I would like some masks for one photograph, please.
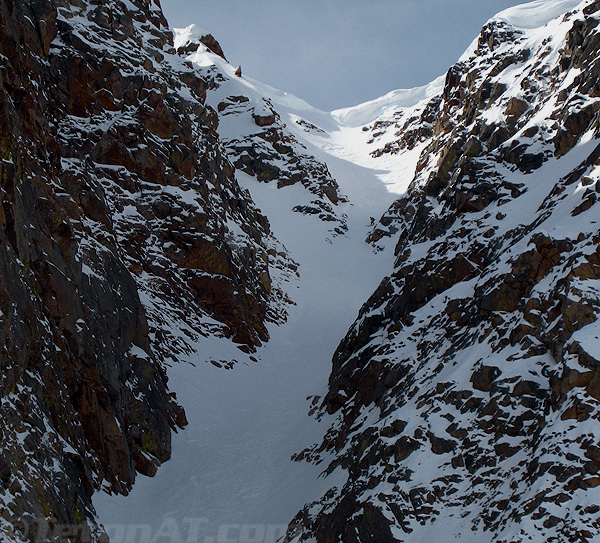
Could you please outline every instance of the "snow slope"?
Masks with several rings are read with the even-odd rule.
[[[367,102],[352,107],[334,110],[331,115],[339,122],[340,126],[361,127],[377,120],[388,112],[394,112],[401,108],[407,108],[412,107],[423,101],[428,100],[442,92],[445,76],[440,76],[430,83],[424,86],[411,89],[401,89],[395,90],[383,96]]]
[[[581,0],[535,0],[535,1],[512,7],[505,10],[496,15],[493,19],[506,22],[517,28],[526,29],[534,29],[542,27],[572,9],[576,8],[582,3]]]

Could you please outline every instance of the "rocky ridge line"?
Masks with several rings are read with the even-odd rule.
[[[231,161],[237,170],[254,178],[259,182],[276,184],[278,189],[289,187],[303,187],[303,191],[296,192],[297,203],[291,207],[290,212],[302,213],[331,224],[332,235],[343,235],[347,230],[346,217],[340,207],[349,200],[340,193],[339,187],[325,163],[311,155],[285,124],[272,101],[250,82],[246,82],[243,75],[237,76],[234,69],[218,52],[215,39],[208,36],[194,37],[194,26],[184,29],[176,29],[176,44],[178,53],[194,64],[195,70],[207,83],[207,101],[219,114],[219,133]],[[298,121],[307,131],[317,128],[299,118]]]

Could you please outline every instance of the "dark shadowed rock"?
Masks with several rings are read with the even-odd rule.
[[[213,333],[228,336],[249,351],[267,339],[266,321],[283,319],[284,311],[274,311],[275,300],[283,295],[271,281],[270,269],[276,257],[285,268],[285,254],[270,235],[268,222],[233,178],[234,168],[223,154],[216,130],[216,113],[204,104],[206,85],[184,61],[173,55],[172,37],[162,14],[150,0],[87,2],[14,0],[0,4],[0,370],[2,463],[0,481],[12,499],[10,507],[2,509],[0,528],[22,530],[28,521],[80,527],[79,540],[102,541],[90,496],[100,488],[127,494],[138,472],[151,476],[171,454],[171,432],[187,424],[185,413],[167,389],[166,364],[193,351],[196,338],[206,334],[206,318],[214,319]],[[236,239],[227,224],[244,233]]]

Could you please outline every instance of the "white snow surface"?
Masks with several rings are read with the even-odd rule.
[[[194,24],[190,24],[190,25],[182,29],[178,29],[178,32],[174,33],[174,47],[177,49],[186,43],[199,40],[203,37],[208,35],[211,33]]]
[[[335,110],[332,113],[333,117],[339,122],[341,126],[348,126],[353,127],[366,125],[376,120],[388,111],[395,111],[402,107],[406,108],[415,106],[420,102],[427,100],[441,93],[444,85],[445,75],[442,75],[427,85],[410,89],[398,89],[390,92],[383,96],[367,102],[352,107]]]
[[[523,4],[506,9],[495,16],[492,20],[498,20],[506,22],[518,28],[525,29],[533,29],[541,27],[570,10],[575,8],[582,4],[582,0],[535,0],[535,1]]]
[[[322,112],[298,98],[247,77],[235,78],[233,65],[202,48],[189,57],[198,68],[217,67],[242,94],[258,102],[267,96],[289,129],[310,153],[326,163],[350,203],[341,204],[348,217],[348,234],[332,238],[323,223],[301,214],[288,212],[302,188],[296,185],[282,190],[238,172],[238,179],[270,221],[274,234],[299,264],[300,278],[288,283],[287,291],[293,302],[286,325],[270,327],[271,340],[254,355],[243,354],[232,342],[221,338],[206,338],[199,341],[195,354],[168,369],[169,386],[185,409],[190,425],[173,437],[173,458],[160,467],[155,478],[139,477],[129,497],[97,493],[93,500],[101,522],[105,525],[113,543],[163,540],[175,543],[230,541],[274,541],[303,505],[322,496],[329,487],[342,485],[345,479],[341,470],[326,479],[320,476],[321,467],[304,462],[293,462],[290,457],[321,439],[332,420],[317,421],[307,415],[311,396],[326,394],[333,352],[354,320],[360,308],[385,275],[392,271],[393,248],[378,252],[364,242],[369,230],[369,217],[379,217],[411,182],[421,149],[372,159],[363,126],[403,109],[416,108],[443,90],[443,76],[421,88],[393,91],[373,101],[332,112]],[[582,2],[578,0],[541,0],[508,9],[494,17],[524,29],[538,28]],[[176,32],[176,47],[208,33],[193,25]],[[209,363],[236,360],[229,371]],[[321,130],[306,130],[299,122],[305,120]]]

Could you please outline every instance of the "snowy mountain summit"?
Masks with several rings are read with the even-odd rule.
[[[68,1],[16,0],[0,4],[0,342],[2,436],[0,530],[2,541],[221,542],[336,542],[590,543],[600,540],[600,370],[600,214],[600,1],[538,0],[502,12],[488,22],[459,61],[444,76],[421,88],[395,91],[359,106],[326,113],[249,77],[228,61],[215,36],[195,25],[171,32],[155,0]]]

